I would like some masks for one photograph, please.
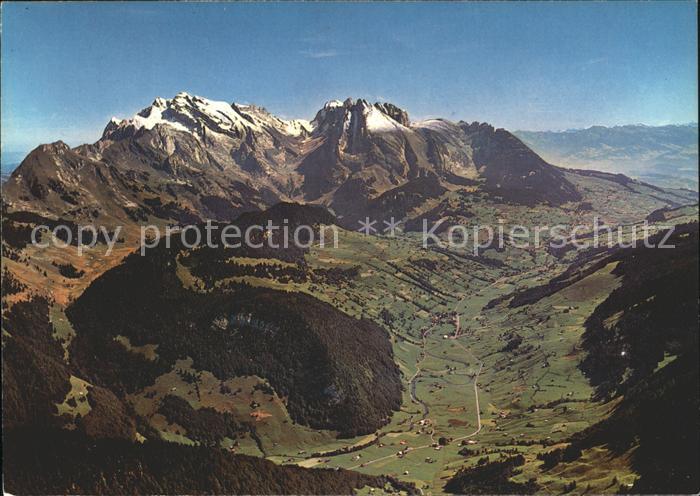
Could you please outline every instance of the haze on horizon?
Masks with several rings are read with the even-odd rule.
[[[182,3],[54,4],[8,3],[2,4],[2,163],[12,154],[23,154],[40,144],[61,139],[73,146],[98,139],[110,117],[128,118],[159,96],[170,98],[182,90],[212,99],[260,104],[279,116],[310,119],[326,100],[350,97],[392,102],[406,109],[413,120],[431,117],[484,121],[513,130],[554,130],[641,123],[649,125],[678,124],[697,121],[697,4],[693,2],[582,3],[329,4],[309,3],[271,4]]]

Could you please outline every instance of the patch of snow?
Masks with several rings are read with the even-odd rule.
[[[189,131],[189,129],[179,122],[168,119],[163,116],[164,107],[154,105],[144,110],[140,113],[136,115],[128,122],[138,129],[142,128],[151,129],[158,124],[167,124],[181,131]]]
[[[442,119],[428,119],[426,120],[420,121],[412,124],[413,127],[420,128],[426,128],[431,129],[440,130],[453,127],[451,123]]]
[[[138,129],[152,129],[157,125],[163,124],[180,131],[198,135],[202,133],[228,135],[230,131],[237,131],[236,135],[240,136],[241,131],[263,132],[267,129],[274,129],[289,136],[298,137],[311,132],[314,128],[313,124],[305,120],[283,120],[254,105],[229,103],[222,101],[211,100],[181,92],[171,99],[156,98],[150,106],[144,109],[130,119],[123,120],[113,117],[109,123],[119,127],[133,126]],[[343,102],[337,102],[341,107]]]
[[[243,129],[262,130],[259,126],[247,119],[230,104],[226,102],[210,100],[182,92],[171,99],[156,98],[151,106],[141,111],[130,120],[124,121],[112,121],[119,125],[132,125],[138,128],[150,129],[159,124],[165,124],[180,131],[191,132],[200,129],[203,121],[210,121],[222,130]]]
[[[311,132],[314,126],[309,122],[303,119],[289,120],[282,119],[275,116],[263,108],[252,105],[243,105],[235,104],[239,111],[261,128],[265,127],[275,129],[285,134],[296,137],[300,136],[305,132]]]
[[[326,109],[330,109],[334,108],[343,107],[344,105],[343,101],[337,100],[332,100],[325,103],[323,108]]]
[[[305,132],[309,133],[313,131],[313,125],[309,121],[302,119],[295,119],[297,120],[286,121],[282,121],[285,127],[285,132],[290,135],[294,136],[298,136]]]
[[[232,105],[226,102],[218,101],[213,101],[198,97],[193,97],[192,100],[194,102],[195,108],[213,119],[223,128],[229,128],[241,126],[253,129],[256,131],[261,131],[260,126],[252,123],[248,120],[240,113],[236,111]]]
[[[384,113],[373,105],[369,105],[364,109],[367,128],[369,131],[380,132],[386,132],[396,130],[402,128],[402,125]]]

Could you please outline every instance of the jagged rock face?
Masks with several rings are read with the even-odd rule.
[[[80,217],[84,212],[75,210],[80,206],[114,221],[134,220],[145,221],[151,216],[180,222],[208,218],[228,220],[247,210],[257,210],[285,198],[294,174],[287,168],[299,153],[300,139],[309,132],[308,124],[301,121],[283,121],[257,107],[214,102],[180,93],[171,100],[158,99],[130,120],[110,120],[99,142],[71,149],[62,143],[39,147],[26,158],[7,184],[7,196],[18,209],[68,214]]]
[[[171,100],[156,99],[151,107],[144,110],[132,119],[119,122],[114,130],[106,130],[100,143],[100,158],[105,156],[103,149],[113,149],[112,145],[127,141],[128,146],[137,141],[138,149],[122,150],[116,149],[116,155],[108,156],[112,160],[119,159],[128,161],[132,158],[128,152],[140,152],[148,158],[156,158],[155,167],[161,165],[173,175],[197,175],[203,172],[214,178],[218,175],[250,184],[256,189],[266,185],[280,196],[286,195],[289,184],[290,170],[300,152],[301,141],[310,132],[310,125],[304,121],[285,121],[273,116],[261,107],[213,102],[205,99],[184,94],[180,94]]]
[[[312,136],[320,144],[302,160],[299,170],[304,179],[303,194],[310,200],[315,200],[331,193],[333,197],[328,204],[342,212],[346,203],[369,198],[420,176],[422,171],[428,171],[432,168],[426,158],[424,141],[417,132],[394,119],[377,104],[373,105],[362,99],[355,101],[349,99],[342,103],[336,101],[330,102],[315,116]],[[407,122],[408,118],[405,112],[391,105],[392,113]]]
[[[259,106],[222,103],[182,93],[169,100],[160,98],[129,120],[111,119],[97,143],[70,148],[62,142],[41,146],[29,154],[7,183],[4,192],[10,208],[66,216],[75,220],[100,218],[102,222],[144,221],[154,218],[183,222],[200,219],[231,220],[244,211],[260,209],[283,200],[322,203],[350,221],[386,202],[405,205],[404,193],[391,191],[411,183],[411,204],[443,187],[480,187],[505,200],[523,203],[549,202],[555,204],[581,199],[577,191],[557,168],[545,162],[509,132],[479,123],[453,123],[442,119],[411,123],[407,112],[389,103],[370,103],[363,99],[327,102],[311,122],[279,119]],[[430,191],[421,192],[415,185],[430,185]]]
[[[379,103],[379,102],[374,105],[385,114],[400,124],[404,126],[410,126],[410,121],[408,115],[406,111],[390,103]]]
[[[478,179],[478,173],[472,159],[472,149],[467,140],[464,130],[457,124],[441,119],[433,119],[416,123],[415,126],[422,136],[426,143],[427,159],[433,166],[436,173],[448,177],[453,182],[459,183],[459,178],[473,180]]]

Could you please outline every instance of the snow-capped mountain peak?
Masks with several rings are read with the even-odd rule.
[[[343,107],[343,102],[339,100],[331,100],[327,102],[326,102],[323,107],[325,109],[329,109],[334,108]]]
[[[157,97],[150,106],[140,111],[130,119],[121,120],[113,118],[107,126],[104,136],[108,136],[116,130],[134,129],[151,129],[159,125],[167,126],[177,131],[187,132],[199,136],[211,132],[239,137],[251,131],[257,133],[272,129],[289,136],[297,137],[311,132],[312,126],[308,121],[300,120],[289,121],[278,118],[261,107],[212,100],[183,92],[170,99]]]
[[[369,131],[378,132],[384,132],[391,131],[402,128],[404,126],[381,110],[374,104],[363,109],[365,117],[367,128]]]
[[[357,130],[364,127],[369,133],[380,133],[404,130],[409,126],[408,114],[401,109],[389,103],[377,103],[373,104],[363,99],[354,100],[349,98],[343,102],[332,100],[326,103],[317,114],[312,123],[318,132],[323,132],[330,127],[337,127],[342,126],[346,131],[350,129]]]
[[[198,138],[224,136],[239,140],[251,133],[255,135],[266,134],[280,135],[301,140],[313,134],[325,133],[329,128],[357,131],[362,129],[375,134],[407,130],[410,124],[406,112],[390,103],[371,103],[363,99],[331,100],[325,103],[312,122],[300,119],[288,120],[276,116],[259,106],[212,100],[182,91],[169,99],[158,97],[148,106],[129,119],[112,118],[104,130],[103,137],[107,139],[120,139],[142,129],[150,130],[163,125],[172,131],[189,133]]]
[[[313,126],[309,121],[301,119],[287,120],[282,119],[272,114],[264,108],[255,105],[233,104],[239,113],[247,117],[258,126],[275,129],[285,134],[296,137],[312,132]]]

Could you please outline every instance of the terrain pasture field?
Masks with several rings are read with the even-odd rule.
[[[613,266],[607,266],[565,289],[526,308],[512,309],[502,305],[484,311],[486,303],[514,289],[537,285],[561,269],[553,260],[550,265],[536,266],[505,283],[495,271],[485,273],[491,284],[461,272],[463,292],[446,299],[448,307],[460,314],[460,335],[454,339],[455,326],[452,318],[436,324],[417,315],[412,326],[393,325],[395,354],[404,374],[407,389],[418,368],[420,372],[415,395],[428,406],[429,428],[388,425],[382,447],[372,446],[365,450],[333,457],[330,466],[348,467],[374,474],[389,473],[413,482],[430,492],[441,492],[445,479],[465,464],[473,464],[485,456],[494,459],[517,452],[525,454],[527,462],[522,474],[538,472],[537,454],[550,449],[574,432],[593,424],[603,416],[611,405],[599,405],[590,400],[592,390],[577,367],[579,358],[577,346],[587,316],[617,285],[616,277],[610,274]],[[413,303],[399,300],[381,302],[403,316]],[[554,491],[570,482],[563,474],[543,479]],[[432,329],[426,335],[425,345],[415,344],[415,320],[421,320],[420,329]],[[514,332],[522,337],[522,344],[510,353],[501,352]],[[473,382],[480,367],[482,372],[476,377],[482,429],[470,437],[478,429]],[[423,419],[422,405],[411,402],[401,410],[413,411],[413,423]],[[435,312],[444,311],[445,301],[429,301]],[[438,450],[434,445],[440,437],[454,440]],[[611,482],[611,478],[597,481],[595,486],[602,489]],[[621,480],[631,472],[623,466],[616,479]],[[396,455],[406,447],[415,448],[400,456]],[[466,456],[458,453],[465,448],[471,453]],[[374,288],[383,284],[378,281],[368,286]],[[468,439],[476,443],[462,445]],[[413,342],[402,340],[403,335]]]
[[[587,449],[579,459],[544,472],[537,456],[562,446],[567,438],[606,417],[615,405],[593,402],[591,388],[577,366],[583,358],[579,345],[585,319],[620,284],[609,263],[566,287],[523,306],[510,306],[508,295],[541,285],[564,272],[577,254],[571,251],[558,258],[544,249],[525,250],[508,245],[502,250],[488,249],[476,256],[459,250],[422,248],[420,233],[404,232],[395,237],[371,236],[341,229],[338,248],[316,246],[305,255],[303,270],[308,274],[336,268],[356,272],[355,276],[332,282],[308,279],[302,283],[272,276],[240,276],[218,280],[217,285],[236,282],[294,292],[305,292],[355,317],[373,320],[387,331],[404,386],[401,407],[377,433],[339,440],[337,432],[315,429],[295,423],[287,411],[286,398],[279,396],[263,377],[250,376],[221,380],[210,371],[193,369],[191,360],[181,360],[151,385],[129,396],[132,406],[164,440],[186,444],[199,443],[185,427],[171,421],[158,409],[166,397],[180,398],[196,411],[207,409],[232,416],[238,423],[251,425],[253,429],[221,440],[220,447],[239,453],[265,457],[277,463],[312,467],[347,468],[375,475],[388,474],[417,485],[426,494],[442,493],[445,482],[461,468],[522,453],[526,460],[515,480],[523,483],[533,476],[547,492],[560,492],[573,481],[586,481],[592,492],[614,492],[620,484],[631,483],[636,478],[624,455],[608,465],[610,454],[603,448]],[[528,210],[513,206],[481,203],[477,199],[471,206],[476,218],[551,224],[572,224],[582,219],[581,213],[542,208]],[[71,418],[89,412],[89,384],[72,376],[70,393],[56,408]],[[65,295],[52,306],[51,317],[57,339],[67,352],[74,332],[63,311]],[[280,265],[292,269],[295,265],[277,260],[234,256],[227,263],[248,267]],[[134,346],[121,335],[114,339],[128,351],[153,361],[158,355],[157,345]],[[201,281],[180,263],[176,273],[184,287],[207,291]],[[662,223],[683,222],[697,217],[697,208],[691,207],[664,214]],[[629,213],[616,208],[610,215],[625,218]],[[629,238],[633,223],[623,229]],[[90,258],[80,268],[89,269]]]
[[[292,423],[282,399],[254,387],[264,380],[252,377],[227,380],[227,387],[238,392],[234,397],[219,394],[220,381],[205,371],[192,371],[186,362],[177,366],[200,376],[193,386],[178,379],[178,373],[168,373],[133,399],[138,412],[154,419],[154,426],[173,441],[187,442],[186,433],[178,439],[177,426],[167,425],[152,409],[165,394],[184,396],[195,409],[208,406],[233,413],[241,421],[255,420],[256,439],[225,440],[222,445],[242,453],[264,456],[279,463],[292,463],[307,467],[344,467],[372,474],[389,474],[416,484],[429,493],[440,493],[446,480],[463,466],[474,465],[486,456],[490,461],[521,452],[527,458],[520,477],[535,476],[551,490],[560,490],[576,477],[575,470],[540,474],[538,455],[560,445],[568,436],[595,423],[613,407],[591,401],[592,390],[577,367],[581,358],[578,345],[586,317],[619,284],[610,264],[562,290],[529,305],[512,309],[505,302],[486,309],[487,303],[503,295],[540,284],[563,271],[566,264],[545,253],[507,248],[502,254],[488,249],[480,259],[463,259],[459,254],[422,249],[416,236],[370,237],[342,230],[339,248],[313,248],[306,258],[308,269],[358,268],[358,276],[352,281],[335,285],[284,282],[243,276],[246,283],[309,293],[355,316],[373,319],[388,331],[404,382],[403,405],[376,434],[338,440],[333,432],[319,431]],[[591,478],[592,488],[603,491],[615,476],[619,482],[634,476],[628,466],[620,466],[613,472]],[[498,256],[507,261],[499,268],[488,262]],[[582,464],[601,453],[589,453],[576,462]]]

